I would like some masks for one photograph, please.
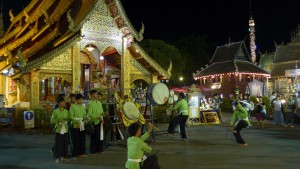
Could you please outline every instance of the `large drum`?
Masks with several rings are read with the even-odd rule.
[[[123,107],[123,110],[122,117],[124,125],[127,127],[131,124],[136,122],[140,122],[141,124],[145,124],[145,120],[143,116],[140,112],[139,110],[133,102],[126,102]]]
[[[163,83],[155,83],[157,84],[152,84],[149,86],[148,93],[148,98],[151,104],[163,105],[164,104],[169,101],[169,90],[167,86]]]

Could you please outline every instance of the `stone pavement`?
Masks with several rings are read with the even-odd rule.
[[[233,169],[237,168],[248,169],[295,169],[300,167],[300,130],[299,126],[292,129],[288,128],[275,126],[271,124],[267,124],[265,129],[258,129],[255,125],[248,129],[242,130],[242,135],[249,145],[248,147],[241,147],[236,144],[231,131],[228,130],[228,126],[229,114],[225,114],[225,123],[221,125],[194,126],[187,129],[188,139],[187,143],[179,141],[179,134],[174,137],[169,137],[162,135],[156,137],[156,143],[151,144],[155,153],[157,153],[159,160],[162,169],[196,169],[200,168],[205,169]],[[124,169],[124,164],[126,160],[126,147],[124,143],[117,143],[117,145],[109,147],[104,153],[77,160],[78,161],[71,160],[65,163],[55,164],[53,159],[50,153],[50,149],[53,144],[54,136],[50,134],[41,136],[37,134],[28,135],[18,132],[14,132],[0,131],[0,169],[51,169],[55,168],[60,169],[78,169],[82,168],[87,169]],[[166,124],[159,124],[160,129],[166,129]]]

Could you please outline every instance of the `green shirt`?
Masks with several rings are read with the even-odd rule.
[[[63,123],[64,123],[67,131],[68,131],[68,124],[67,126],[68,114],[69,114],[67,110],[65,109],[64,108],[62,112],[58,107],[57,109],[55,109],[52,115],[50,120],[51,124],[55,124],[55,131],[56,133],[60,133],[60,132],[62,128]],[[63,122],[59,122],[60,119]]]
[[[128,152],[127,157],[129,159],[142,159],[144,155],[144,152],[150,153],[152,150],[153,149],[144,142],[150,135],[147,131],[146,133],[139,138],[134,136],[128,138],[127,143]],[[139,162],[135,162],[127,161],[125,165],[126,168],[131,169],[140,169],[140,165]]]
[[[102,107],[102,103],[100,101],[96,100],[91,100],[88,105],[87,107],[88,115],[93,121],[95,125],[99,124],[100,121],[99,121],[98,117],[100,117],[104,116],[104,112]]]
[[[181,99],[181,100],[177,102],[173,109],[173,110],[177,110],[178,109],[182,114],[183,115],[189,115],[188,112],[188,103],[185,99]]]
[[[248,118],[248,113],[247,109],[241,106],[241,104],[238,104],[237,107],[237,109],[235,110],[230,122],[230,125],[233,126],[234,122],[237,120],[245,120],[248,124],[249,126],[250,124],[250,122]]]
[[[71,119],[73,124],[73,128],[79,128],[80,126],[80,120],[76,119],[79,118],[83,119],[86,118],[86,110],[85,106],[77,104],[72,104],[70,108],[70,119]]]

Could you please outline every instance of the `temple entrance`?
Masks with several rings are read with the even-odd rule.
[[[53,103],[55,103],[57,98],[59,94],[65,94],[67,98],[71,92],[71,83],[61,78],[57,77],[51,77],[46,79],[45,79],[40,82],[40,101],[49,101]]]
[[[94,89],[98,90],[103,91],[104,98],[108,96],[105,94],[107,94],[116,90],[119,92],[121,83],[120,82],[121,57],[116,48],[112,47],[108,47],[102,52],[94,45],[89,44],[85,48],[81,53],[81,76],[80,74],[81,80],[81,86],[85,96],[87,97],[89,90]],[[109,91],[106,89],[111,89]]]

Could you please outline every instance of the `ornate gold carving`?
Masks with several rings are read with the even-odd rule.
[[[40,82],[39,77],[39,72],[35,71],[32,71],[31,74],[31,87],[30,94],[31,92],[30,100],[30,104],[31,108],[34,108],[39,106],[39,97],[40,89],[39,91],[40,87],[39,82]]]
[[[101,0],[96,4],[96,6],[92,13],[84,24],[82,28],[83,35],[87,36],[86,33],[89,32],[93,33],[97,33],[97,37],[108,37],[112,38],[113,37],[117,37],[120,39],[119,35],[119,31],[112,17],[108,16],[108,10],[106,4]]]
[[[71,64],[71,48],[70,48],[65,51],[65,52],[61,54],[56,57],[55,57],[51,60],[43,64],[40,68],[41,69],[59,70],[70,70],[72,69]]]
[[[160,82],[158,78],[158,75],[153,74],[152,77],[152,83],[159,83]]]
[[[132,57],[130,57],[130,70],[131,74],[142,74],[148,76],[152,75],[151,74],[148,70],[139,63]]]
[[[27,60],[23,57],[21,49],[23,49],[21,48],[23,47],[19,48],[17,52],[17,56],[20,61],[20,67],[22,71],[23,69],[27,64]]]
[[[71,15],[71,8],[67,13],[67,17],[69,24],[69,29],[73,31],[74,31],[74,21]]]
[[[12,21],[13,23],[15,18],[12,12],[12,8],[9,12],[10,19],[11,23]]]
[[[170,64],[168,69],[167,72],[168,76],[169,74],[169,77],[171,77],[172,67],[172,61],[170,59]]]
[[[72,87],[74,93],[75,91],[76,90],[79,85],[80,87],[80,43],[75,43],[72,48],[72,66],[73,80]]]
[[[124,90],[125,89],[129,89],[131,87],[130,78],[130,68],[129,70],[130,64],[130,59],[131,55],[129,50],[127,48],[127,43],[126,45],[127,40],[125,36],[123,39],[123,56],[121,58],[121,87],[123,90],[123,92],[122,90],[123,95],[129,95],[130,91],[131,90]]]

